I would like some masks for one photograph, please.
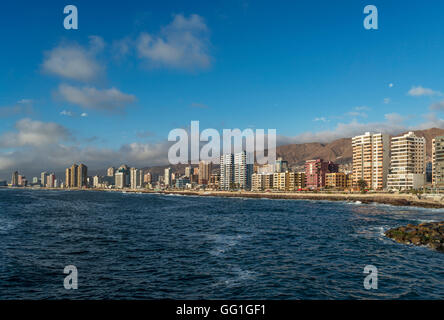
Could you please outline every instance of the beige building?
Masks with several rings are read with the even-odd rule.
[[[288,191],[296,191],[305,187],[305,172],[287,172],[288,176]]]
[[[438,188],[444,188],[444,136],[437,136],[432,141],[432,181],[433,187]]]
[[[282,191],[286,191],[288,187],[289,181],[288,182],[289,177],[287,173],[285,172],[275,172],[273,175],[273,189],[276,190]]]
[[[343,172],[337,172],[335,173],[327,173],[326,176],[326,187],[328,188],[343,189],[347,188],[347,175]]]
[[[368,188],[376,190],[380,190],[386,188],[389,165],[389,136],[381,133],[373,134],[368,132],[363,135],[352,137],[353,163],[353,186],[357,188],[359,180],[364,180],[367,184]]]
[[[396,137],[392,137],[391,144],[391,160],[390,173],[388,176],[387,188],[400,190],[409,189],[417,189],[423,187],[425,183],[425,172],[426,142],[424,137],[418,137],[412,132]]]
[[[273,177],[274,175],[270,173],[256,173],[252,174],[252,191],[261,191],[273,189]]]
[[[198,184],[203,185],[207,185],[209,182],[210,177],[212,170],[212,162],[202,160],[202,161],[199,162],[198,181]]]

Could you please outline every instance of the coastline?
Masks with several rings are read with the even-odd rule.
[[[316,193],[274,192],[231,191],[211,191],[165,190],[158,191],[142,189],[104,189],[100,188],[90,189],[61,189],[39,188],[16,188],[26,190],[54,190],[77,191],[100,191],[115,192],[138,193],[174,195],[190,196],[213,197],[238,198],[272,199],[291,200],[314,200],[327,201],[360,202],[364,204],[376,203],[397,206],[408,206],[435,209],[444,208],[444,201],[433,199],[429,199],[423,196],[419,199],[416,195],[408,194],[378,193],[369,193],[365,194],[355,193],[324,193],[320,192]]]

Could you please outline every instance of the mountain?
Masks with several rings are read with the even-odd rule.
[[[306,160],[321,158],[327,161],[332,161],[341,164],[348,164],[352,162],[352,151],[351,138],[341,138],[328,143],[319,143],[315,142],[311,143],[295,144],[284,145],[276,148],[276,152],[277,156],[287,160],[290,166],[298,166],[303,165]],[[431,158],[431,149],[432,139],[437,136],[444,135],[444,129],[436,128],[432,128],[430,129],[414,131],[417,136],[426,138],[426,150],[427,158]],[[142,169],[149,171],[156,176],[163,174],[165,168],[171,167],[173,172],[184,172],[186,165],[164,165],[166,166],[147,167]],[[213,168],[219,168],[216,164]]]
[[[301,165],[307,160],[321,158],[327,161],[333,161],[340,164],[350,163],[352,160],[352,153],[351,138],[342,138],[329,143],[315,143],[293,144],[281,146],[277,147],[276,153],[278,157],[281,157],[289,162],[289,165]],[[444,129],[434,128],[424,130],[418,130],[414,131],[417,136],[426,138],[426,149],[427,157],[431,157],[431,148],[432,139],[437,136],[444,135]]]

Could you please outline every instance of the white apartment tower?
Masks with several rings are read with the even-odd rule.
[[[131,189],[136,189],[141,187],[142,185],[142,170],[140,170],[136,168],[131,168],[130,171],[130,183]]]
[[[380,190],[386,188],[389,165],[389,145],[390,143],[388,135],[380,133],[373,134],[367,131],[364,135],[356,136],[352,138],[353,159],[353,186],[356,187],[359,180],[364,180],[369,188],[376,190]]]
[[[225,154],[221,156],[220,161],[220,173],[221,171],[220,180],[220,188],[223,190],[227,190],[231,189],[232,185],[234,182],[234,158],[233,154]]]
[[[166,168],[164,171],[164,185],[166,186],[170,186],[172,182],[171,168]]]
[[[251,160],[251,155],[246,153],[246,151],[234,154],[234,180],[235,186],[241,189],[251,189],[251,178],[253,171],[253,164]]]
[[[426,141],[424,137],[417,137],[412,131],[401,136],[391,138],[391,160],[390,173],[388,176],[387,188],[400,190],[411,189],[418,189],[424,186],[425,182],[425,173]]]

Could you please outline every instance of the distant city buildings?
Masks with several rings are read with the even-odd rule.
[[[426,140],[412,132],[390,138],[386,134],[365,132],[367,133],[352,138],[353,162],[339,165],[322,159],[307,160],[304,165],[294,162],[291,167],[285,159],[279,158],[273,163],[261,165],[253,165],[249,154],[245,151],[238,153],[221,155],[219,167],[208,161],[201,161],[198,166],[170,167],[150,172],[123,164],[119,168],[109,167],[104,176],[98,175],[88,176],[88,167],[84,164],[74,164],[64,170],[64,181],[56,177],[55,173],[42,172],[39,178],[34,176],[30,184],[25,176],[16,171],[11,174],[11,187],[41,186],[48,188],[83,188],[150,189],[161,190],[165,189],[250,190],[257,192],[291,192],[328,189],[350,191],[362,189],[363,181],[367,189],[375,191],[386,190],[404,190],[426,188],[444,189],[444,136],[435,137],[432,142],[432,159],[426,163]],[[433,184],[427,186],[428,182]]]

